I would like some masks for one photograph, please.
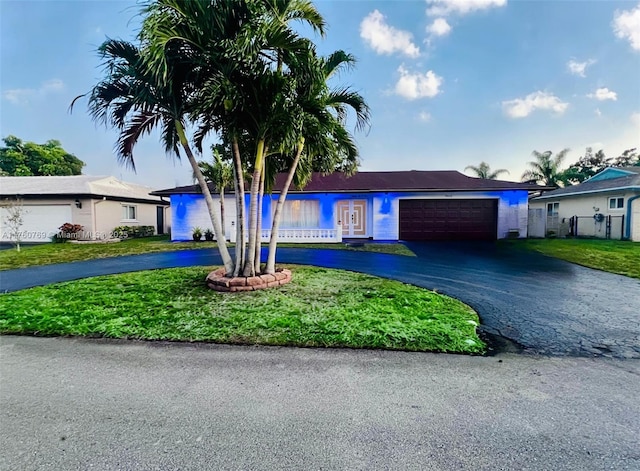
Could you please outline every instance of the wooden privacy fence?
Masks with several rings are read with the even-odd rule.
[[[622,240],[624,236],[625,215],[621,215],[617,216],[598,214],[591,216],[574,216],[569,219],[569,235],[577,237],[593,237],[609,239],[615,239]]]

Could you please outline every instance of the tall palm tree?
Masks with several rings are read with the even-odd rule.
[[[104,63],[106,75],[89,93],[89,109],[93,120],[115,127],[119,132],[116,148],[117,157],[121,162],[135,169],[133,150],[140,138],[159,126],[161,130],[161,139],[167,153],[180,159],[180,146],[187,157],[204,196],[216,236],[220,253],[227,273],[233,271],[233,262],[227,248],[221,224],[215,210],[215,204],[203,175],[188,141],[185,130],[188,119],[189,101],[193,91],[192,72],[188,58],[180,51],[176,49],[167,52],[166,71],[169,80],[159,80],[157,75],[145,65],[145,50],[125,41],[108,39],[98,49]],[[81,95],[72,101],[71,110],[76,100],[86,95]]]
[[[298,185],[304,184],[314,167],[314,157],[316,166],[321,163],[328,172],[333,171],[337,165],[345,165],[348,170],[352,172],[358,167],[358,151],[352,138],[345,128],[348,109],[356,113],[356,129],[363,129],[369,123],[369,109],[362,96],[348,88],[329,88],[327,81],[339,71],[353,66],[355,60],[353,56],[342,51],[337,51],[326,58],[320,58],[315,61],[323,80],[319,81],[312,79],[302,84],[299,92],[302,121],[295,147],[295,155],[289,167],[288,174],[281,192],[274,212],[265,273],[274,273],[280,216],[290,186],[296,175],[301,159],[310,161],[304,173],[298,172]]]
[[[465,171],[470,170],[475,174],[475,176],[481,179],[485,179],[496,180],[500,175],[504,173],[509,174],[509,171],[505,169],[498,169],[492,172],[490,166],[486,162],[482,161],[478,166],[474,166],[470,165],[465,167]]]
[[[557,188],[561,186],[562,180],[562,173],[560,169],[561,165],[570,149],[566,148],[558,152],[554,158],[552,151],[548,151],[541,153],[535,150],[531,153],[535,160],[527,163],[531,167],[522,174],[521,180],[527,182],[542,184],[548,186]]]
[[[169,80],[166,51],[176,49],[191,58],[191,68],[198,77],[193,93],[191,116],[201,125],[196,137],[198,142],[211,131],[229,136],[233,147],[237,186],[244,185],[238,180],[240,164],[244,163],[253,171],[249,212],[249,240],[243,264],[243,274],[247,276],[255,274],[259,265],[256,254],[259,245],[258,232],[259,196],[266,158],[288,143],[296,142],[301,123],[296,86],[302,76],[316,70],[306,65],[314,55],[314,45],[291,29],[289,22],[296,19],[317,23],[323,19],[310,2],[302,0],[235,1],[221,0],[157,0],[148,6],[140,37],[149,47],[149,69],[154,71],[161,80]],[[240,154],[240,139],[253,142],[250,159]],[[237,254],[235,269],[237,273],[240,263]],[[239,254],[244,252],[243,238]]]

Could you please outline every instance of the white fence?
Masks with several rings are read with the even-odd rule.
[[[342,234],[341,225],[336,229],[279,229],[278,234],[278,242],[303,243],[337,243],[342,241]],[[261,238],[262,242],[269,242],[271,235],[271,229],[265,229],[261,231]]]

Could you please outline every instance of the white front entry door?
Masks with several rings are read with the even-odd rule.
[[[342,226],[342,233],[343,237],[367,237],[367,216],[366,212],[367,204],[367,200],[342,200],[337,202],[336,213],[339,222]]]

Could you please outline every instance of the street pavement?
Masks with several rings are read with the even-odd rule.
[[[213,345],[0,336],[0,470],[142,470],[405,469],[428,470],[640,470],[640,404],[637,399],[640,362],[632,360],[505,354],[489,357],[363,350],[219,346]]]

